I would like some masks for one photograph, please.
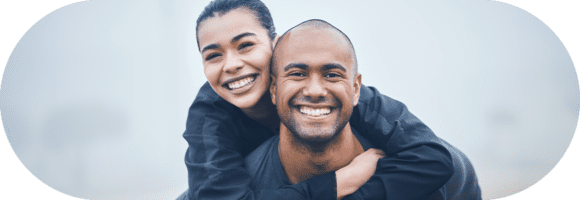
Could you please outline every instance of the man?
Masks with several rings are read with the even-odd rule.
[[[358,155],[373,146],[369,141],[358,134],[356,130],[351,129],[349,122],[353,109],[358,103],[361,86],[361,76],[357,71],[356,55],[350,41],[342,32],[326,22],[319,20],[309,20],[298,25],[287,32],[279,39],[271,62],[272,82],[270,89],[271,96],[281,120],[280,134],[269,139],[245,158],[246,166],[254,178],[251,184],[252,189],[274,189],[284,186],[299,183],[312,177],[326,174],[347,165]],[[446,142],[441,141],[453,156],[455,173],[448,183],[428,198],[430,199],[482,199],[473,169],[466,157]],[[374,184],[362,186],[358,192],[368,192],[385,191],[386,186]],[[375,199],[385,199],[381,192]]]

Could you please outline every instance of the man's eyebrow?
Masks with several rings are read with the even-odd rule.
[[[342,65],[333,63],[331,63],[323,65],[322,70],[323,71],[325,71],[333,69],[338,69],[342,71],[347,72],[347,71]]]
[[[203,54],[203,52],[204,52],[211,49],[217,49],[221,47],[221,45],[217,44],[211,44],[207,46],[202,49],[201,53]]]
[[[285,73],[287,71],[288,71],[293,68],[298,68],[304,70],[308,69],[308,65],[307,65],[303,63],[291,63],[285,67],[284,68]]]
[[[240,34],[231,39],[231,42],[229,43],[234,43],[241,39],[242,38],[246,36],[256,36],[256,34],[250,32],[247,32]]]

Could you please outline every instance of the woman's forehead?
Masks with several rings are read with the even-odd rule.
[[[198,39],[201,47],[208,44],[227,42],[238,35],[247,32],[253,33],[259,36],[267,36],[267,31],[259,22],[253,12],[250,11],[244,8],[239,8],[230,11],[224,14],[217,14],[201,22],[198,31]]]

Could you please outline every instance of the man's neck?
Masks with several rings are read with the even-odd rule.
[[[315,176],[320,175],[337,170],[347,165],[358,155],[365,151],[357,138],[353,134],[349,124],[347,124],[339,135],[332,140],[321,152],[314,151],[308,146],[295,140],[293,135],[284,125],[280,125],[280,137],[278,153],[287,178],[293,184],[301,182]]]

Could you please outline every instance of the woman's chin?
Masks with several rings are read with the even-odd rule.
[[[258,101],[249,101],[251,100],[246,101],[240,100],[238,100],[234,102],[229,102],[231,103],[237,107],[243,110],[244,110],[254,107],[257,102]]]
[[[230,95],[230,98],[226,99],[229,102],[239,108],[243,110],[252,108],[253,107],[258,103],[260,99],[264,92],[260,93],[259,91],[253,91],[247,93],[243,95]]]

